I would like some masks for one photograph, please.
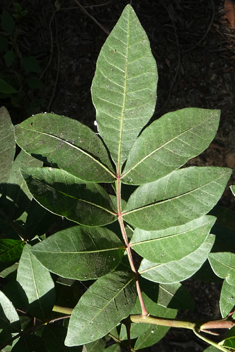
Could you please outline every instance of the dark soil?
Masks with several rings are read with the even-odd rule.
[[[207,165],[235,167],[235,34],[229,27],[223,12],[223,1],[219,0],[135,0],[131,1],[123,0],[80,0],[83,10],[74,0],[45,1],[41,0],[35,1],[19,1],[30,12],[20,24],[23,34],[19,38],[19,49],[23,55],[32,55],[37,57],[43,70],[41,77],[45,88],[39,92],[27,88],[20,107],[12,107],[9,100],[2,101],[9,110],[14,122],[18,123],[29,116],[28,105],[32,114],[45,111],[67,116],[78,120],[94,129],[95,111],[91,101],[90,88],[99,52],[107,37],[107,33],[112,30],[127,3],[131,3],[149,38],[153,54],[156,60],[159,74],[158,97],[155,113],[152,119],[156,119],[167,112],[186,107],[196,107],[221,110],[221,120],[219,129],[214,141],[202,155],[189,161],[188,165]],[[184,284],[196,299],[196,311],[180,314],[185,318],[213,319],[219,316],[218,302],[220,285],[201,282],[189,282]],[[164,352],[201,351],[207,347],[189,332],[172,329],[160,343],[146,350]],[[220,204],[235,210],[235,201],[228,187]],[[0,1],[9,10],[13,1]],[[234,172],[229,184],[235,184]],[[103,28],[94,22],[94,17]],[[0,70],[3,64],[0,57]]]

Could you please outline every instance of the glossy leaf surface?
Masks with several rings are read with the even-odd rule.
[[[175,171],[156,181],[141,186],[136,189],[129,199],[123,215],[125,221],[136,227],[146,230],[159,230],[184,224],[207,213],[219,200],[223,192],[227,182],[231,174],[231,170],[226,168],[206,167],[190,167]]]
[[[164,230],[156,231],[146,231],[136,228],[130,243],[133,249],[144,258],[152,262],[165,263],[174,260],[178,260],[193,252],[202,245],[215,222],[216,218],[209,216],[204,216],[194,220],[184,225],[173,227]]]
[[[125,250],[125,246],[114,233],[107,229],[95,227],[93,228],[76,226],[56,233],[33,247],[32,252],[41,263],[50,271],[63,277],[80,280],[95,279],[108,273],[113,270],[117,266],[123,255]]]
[[[112,166],[105,148],[98,136],[86,126],[75,120],[53,114],[38,114],[28,119],[16,126],[16,141],[19,146],[28,153],[54,167],[59,167],[76,176],[86,181],[99,182],[114,182],[114,177],[111,172]]]
[[[157,72],[156,64],[150,49],[149,41],[132,7],[127,5],[116,25],[107,39],[100,52],[97,62],[96,72],[93,81],[91,90],[93,103],[96,109],[97,128],[101,136],[105,142],[115,163],[120,167],[126,159],[131,148],[141,130],[151,117],[154,111],[156,100]]]
[[[10,116],[6,108],[1,106],[0,111],[0,183],[2,183],[7,182],[11,169],[15,153],[15,142],[14,127],[12,124]],[[1,194],[1,190],[0,188],[0,192]]]
[[[209,256],[209,261],[213,270],[217,276],[226,280],[230,285],[234,285],[235,287],[235,255],[234,253],[226,252],[218,252],[216,253],[211,253]]]
[[[94,183],[83,183],[83,181],[63,170],[48,168],[25,168],[22,173],[33,196],[39,203],[52,212],[56,214],[61,215],[69,219],[78,223],[90,226],[101,226],[113,222],[116,218],[113,212],[112,203],[107,193],[101,186]]]
[[[154,181],[166,175],[182,166],[190,159],[196,156],[205,150],[214,138],[218,128],[220,113],[218,110],[211,110],[192,108],[187,108],[168,113],[148,126],[136,140],[129,154],[123,173],[122,181],[125,183],[136,184],[141,184]]]
[[[17,275],[17,280],[20,284],[24,290],[26,294],[28,302],[28,309],[31,314],[41,319],[45,319],[51,311],[55,300],[54,283],[51,277],[49,272],[36,258],[32,253],[30,245],[26,244],[23,251],[19,264]]]
[[[140,274],[145,278],[153,282],[166,283],[166,284],[178,282],[185,280],[193,275],[202,265],[206,260],[214,242],[214,235],[209,235],[205,241],[195,252],[191,253],[187,256],[177,261],[174,261],[162,264],[153,263],[144,259],[142,261],[139,270]]]
[[[135,304],[136,298],[135,280],[133,276],[126,272],[117,272],[110,273],[100,278],[93,284],[89,288],[83,295],[74,309],[71,316],[68,329],[68,333],[65,342],[65,346],[72,346],[86,344],[96,340],[104,336],[115,327],[123,319],[128,316]]]

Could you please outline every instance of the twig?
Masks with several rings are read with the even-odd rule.
[[[93,16],[89,14],[87,10],[82,6],[78,0],[74,0],[80,8],[82,11],[84,13],[94,21],[108,36],[111,33],[97,21]]]

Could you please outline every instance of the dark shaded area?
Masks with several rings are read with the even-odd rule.
[[[58,0],[38,1],[23,0],[18,2],[29,12],[20,21],[16,21],[17,33],[13,47],[18,56],[13,65],[7,68],[2,55],[0,57],[0,72],[19,92],[18,99],[9,97],[1,98],[1,104],[7,107],[16,125],[31,115],[45,111],[67,116],[76,119],[94,129],[95,111],[91,101],[90,88],[99,52],[107,36],[106,32],[112,30],[126,4],[131,2],[126,0],[81,0],[82,10],[75,1]],[[154,120],[167,112],[186,107],[196,107],[222,110],[220,127],[214,141],[202,155],[191,160],[188,165],[235,167],[235,139],[234,135],[235,121],[235,32],[228,28],[223,11],[223,1],[219,0],[133,0],[131,3],[149,38],[153,54],[157,62],[159,75],[158,96]],[[193,312],[185,310],[178,318],[193,319],[214,319],[220,316],[218,304],[220,284],[210,284],[199,281],[188,280],[185,285],[195,299],[196,308]],[[203,351],[207,345],[195,338],[193,333],[183,330],[172,329],[158,345],[145,350],[158,352]],[[34,56],[41,67],[41,72],[26,72],[22,65],[22,57]],[[234,198],[228,186],[220,203],[234,211],[235,207]],[[30,88],[27,80],[35,75],[43,84],[43,88]],[[0,0],[0,4],[12,14],[12,6],[14,1]],[[84,9],[103,26],[103,30],[85,13]],[[235,184],[234,173],[229,184]]]

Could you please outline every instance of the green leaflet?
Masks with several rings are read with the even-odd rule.
[[[51,277],[49,272],[36,258],[32,253],[30,245],[26,244],[22,253],[17,272],[17,280],[20,284],[24,290],[27,297],[28,303],[28,310],[32,315],[41,319],[45,319],[51,311],[55,302],[55,298],[54,283]]]
[[[81,280],[95,279],[106,274],[115,269],[124,254],[125,246],[113,232],[105,228],[93,227],[95,228],[76,226],[56,233],[33,247],[32,252],[41,263],[50,271],[66,278]]]
[[[123,214],[124,220],[136,227],[146,230],[159,230],[184,224],[207,213],[217,203],[221,196],[228,180],[231,174],[231,170],[226,168],[208,167],[190,167],[175,171],[164,177],[156,181],[138,187],[133,193],[129,199]]]
[[[11,169],[15,153],[15,142],[14,127],[11,121],[10,115],[5,107],[1,107],[0,110],[0,183],[2,183],[7,182]],[[0,187],[0,194],[2,193],[2,189]]]
[[[93,103],[96,109],[96,117],[98,125],[98,130],[101,136],[108,147],[111,155],[119,171],[139,133],[151,117],[154,111],[156,101],[157,73],[156,63],[152,55],[150,48],[149,41],[132,7],[127,4],[119,20],[104,44],[100,52],[97,62],[96,72],[93,81],[91,90]]]
[[[71,220],[84,225],[91,226],[101,226],[115,221],[116,219],[111,200],[105,190],[97,184],[93,183],[85,183],[81,180],[63,170],[48,168],[24,168],[22,173],[33,196],[39,203],[52,212],[56,214],[61,215]]]
[[[178,282],[185,280],[193,275],[202,265],[206,260],[211,249],[214,243],[215,237],[214,235],[208,235],[208,236],[204,243],[194,252],[177,261],[168,262],[163,264],[153,263],[144,259],[143,259],[139,268],[139,273],[145,278],[151,281],[155,282],[168,284]]]
[[[144,258],[152,262],[165,263],[174,260],[178,260],[189,254],[199,248],[206,238],[216,220],[216,217],[204,216],[194,220],[184,225],[172,227],[164,230],[156,231],[146,231],[136,228],[130,243],[132,248],[140,255]]]
[[[69,324],[68,331],[65,341],[65,346],[73,346],[85,344],[96,340],[104,336],[114,328],[120,321],[128,316],[135,304],[137,294],[135,287],[135,281],[133,275],[126,272],[117,272],[107,274],[100,278],[93,284],[88,289],[81,298],[72,313]]]
[[[220,111],[194,108],[187,108],[168,113],[152,123],[143,132],[136,140],[128,156],[127,162],[124,169],[122,179],[123,183],[137,184],[141,184],[154,181],[166,175],[185,164],[191,158],[196,156],[205,150],[214,138],[218,127],[220,115]]]
[[[216,253],[210,253],[209,257],[209,261],[213,270],[217,276],[218,276],[223,279],[226,279],[227,283],[231,285],[235,286],[235,255],[234,253],[226,252],[218,252]]]
[[[33,116],[16,126],[15,131],[17,144],[28,153],[54,167],[60,168],[78,177],[84,181],[101,182],[113,182],[115,179],[112,170],[112,166],[107,151],[99,137],[90,129],[81,123],[75,120],[53,114],[40,114]]]
[[[224,279],[221,291],[220,300],[220,311],[223,318],[225,318],[232,310],[234,306],[235,298],[235,286],[233,285],[231,285],[225,280]]]
[[[20,322],[18,314],[15,308],[12,303],[5,294],[1,291],[0,292],[0,329],[4,329],[5,331],[14,332],[14,333],[19,331],[20,329]]]

